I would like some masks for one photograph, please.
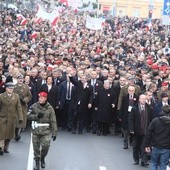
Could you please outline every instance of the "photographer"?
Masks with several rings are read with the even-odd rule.
[[[145,137],[145,149],[148,153],[151,152],[151,163],[151,169],[154,170],[158,169],[158,165],[160,168],[160,170],[166,170],[168,163],[170,155],[170,137],[169,139],[170,133],[170,105],[166,105],[164,106],[163,107],[162,116],[155,118],[150,124]],[[151,148],[149,147],[152,147],[152,153],[151,150]]]

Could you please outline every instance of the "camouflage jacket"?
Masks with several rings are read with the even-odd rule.
[[[52,133],[53,136],[56,136],[57,134],[57,125],[55,113],[53,108],[48,102],[47,104],[43,106],[39,104],[39,102],[38,102],[34,104],[30,107],[30,108],[27,115],[29,120],[33,121],[32,122],[32,133],[36,135],[47,135],[51,133]],[[44,114],[42,118],[38,118],[37,116],[40,112]],[[36,126],[36,124],[41,124],[41,125],[45,124],[49,124],[49,126]]]

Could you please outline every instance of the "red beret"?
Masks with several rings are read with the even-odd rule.
[[[53,63],[57,65],[63,64],[62,63],[62,61],[60,60],[58,60]]]
[[[158,69],[159,68],[157,64],[154,64],[154,66],[153,64],[151,68],[154,69]]]
[[[147,62],[148,65],[152,65],[153,63],[154,62],[150,59],[148,59]]]
[[[158,69],[161,71],[166,71],[168,69],[167,66],[162,66]]]
[[[37,95],[40,97],[47,97],[48,94],[45,92],[41,92]]]
[[[162,86],[166,86],[170,83],[167,82],[162,82]]]
[[[72,53],[74,50],[73,49],[69,49],[69,53]]]

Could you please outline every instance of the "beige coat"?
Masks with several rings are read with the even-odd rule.
[[[18,117],[19,120],[23,120],[23,117],[22,110],[19,98],[17,94],[14,93],[13,92],[11,97],[8,96],[6,92],[0,94],[0,139],[13,139],[14,137],[15,132],[16,118]]]
[[[14,88],[14,92],[18,94],[20,99],[20,104],[21,102],[23,117],[23,122],[22,124],[18,124],[18,121],[17,123],[17,127],[21,128],[25,128],[26,127],[27,119],[28,104],[32,97],[31,92],[28,85],[24,84],[22,86],[18,86],[18,84],[16,84]]]

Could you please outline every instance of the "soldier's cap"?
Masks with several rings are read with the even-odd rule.
[[[164,106],[163,106],[162,110],[164,113],[169,115],[170,113],[170,105],[166,105]]]
[[[135,80],[135,76],[130,76],[129,75],[128,80]]]
[[[168,97],[168,94],[164,92],[164,93],[161,94],[161,98]]]
[[[5,87],[8,88],[14,88],[14,86],[13,82],[9,82],[5,84]]]
[[[46,97],[47,99],[48,94],[45,92],[41,92],[37,95],[40,97]]]
[[[23,79],[25,77],[21,74],[18,74],[17,77],[19,79]]]

